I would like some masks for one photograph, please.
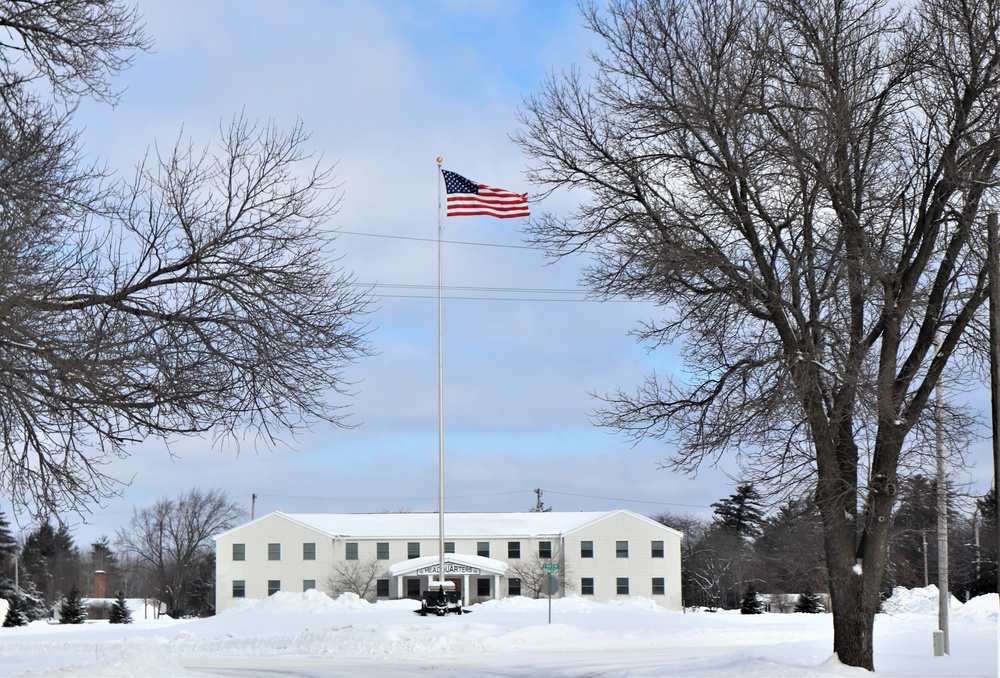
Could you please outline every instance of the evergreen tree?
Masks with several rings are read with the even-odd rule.
[[[7,613],[2,625],[3,627],[8,628],[28,625],[29,621],[28,617],[25,611],[25,602],[22,596],[16,594],[7,598],[9,606]]]
[[[54,527],[50,521],[46,521],[27,536],[22,555],[22,561],[27,578],[34,582],[49,606],[59,599],[59,594],[75,584],[79,573],[80,557],[67,526]]]
[[[127,606],[123,592],[119,591],[116,599],[111,608],[109,619],[109,623],[114,624],[131,624],[132,620],[131,613]]]
[[[3,511],[0,511],[0,565],[6,565],[8,559],[16,555],[17,551],[17,542],[10,529],[10,524]]]
[[[741,601],[740,610],[741,614],[763,614],[765,610],[763,602],[758,594],[755,585],[751,582],[747,587],[746,591]]]
[[[42,595],[37,589],[33,583],[22,579],[20,583],[20,590],[18,593],[23,604],[23,610],[29,621],[33,621],[50,617],[50,608],[46,603]]]
[[[764,520],[763,510],[759,493],[754,488],[753,483],[745,483],[737,486],[737,491],[728,498],[712,504],[714,511],[716,523],[742,537],[754,538],[760,535],[761,531],[760,527]]]
[[[74,585],[67,596],[63,601],[60,607],[60,624],[80,624],[84,622],[86,618],[86,612],[83,605],[78,588]]]
[[[813,593],[801,593],[795,607],[795,612],[800,613],[819,613],[823,611],[819,596]]]

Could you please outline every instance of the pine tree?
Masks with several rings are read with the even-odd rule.
[[[760,495],[754,488],[753,483],[745,483],[737,486],[737,491],[728,498],[712,504],[715,516],[714,521],[723,527],[742,537],[754,538],[760,535],[764,518]]]
[[[114,624],[131,624],[132,620],[131,613],[127,606],[123,592],[119,591],[116,599],[111,608],[109,619],[109,623]]]
[[[29,621],[33,621],[46,618],[50,616],[50,609],[46,604],[41,594],[32,582],[21,579],[19,595],[23,604],[23,611]]]
[[[0,566],[4,565],[8,559],[17,555],[17,542],[10,529],[10,524],[3,511],[0,511]]]
[[[801,593],[795,607],[795,612],[800,613],[819,613],[823,611],[819,596],[813,593]]]
[[[754,584],[750,583],[747,587],[746,591],[741,601],[740,610],[741,614],[763,614],[765,610],[763,602],[758,594]]]
[[[60,606],[60,624],[82,624],[86,618],[86,612],[82,603],[79,591],[77,587],[73,586],[69,593]]]
[[[22,596],[16,594],[7,599],[9,605],[6,616],[3,622],[2,626],[6,628],[25,626],[30,622],[25,612],[25,602]]]

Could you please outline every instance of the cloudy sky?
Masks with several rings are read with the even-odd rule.
[[[86,151],[126,175],[150,149],[171,147],[179,137],[207,146],[234,114],[288,128],[301,118],[315,153],[334,165],[343,190],[342,209],[328,227],[341,233],[335,245],[342,266],[374,289],[378,304],[368,318],[375,354],[348,370],[356,395],[335,401],[350,408],[350,430],[323,425],[275,450],[213,445],[211,440],[178,440],[170,447],[147,443],[110,470],[132,484],[76,528],[77,542],[84,545],[126,523],[132,509],[195,487],[223,487],[248,507],[256,494],[256,513],[435,510],[437,503],[437,156],[444,157],[443,167],[490,185],[531,192],[522,175],[529,162],[510,140],[520,103],[551,72],[587,64],[587,53],[598,44],[583,28],[574,2],[519,0],[210,2],[139,2],[154,47],[117,81],[128,90],[117,108],[86,102],[78,113]],[[649,355],[627,335],[639,320],[657,314],[652,305],[588,301],[577,283],[585,258],[552,262],[524,244],[522,220],[446,219],[444,257],[446,507],[458,511],[517,511],[532,508],[539,487],[546,505],[562,511],[626,508],[649,515],[666,511],[710,515],[708,505],[733,491],[725,473],[707,468],[694,479],[657,469],[669,449],[653,442],[635,446],[593,425],[588,417],[598,403],[588,394],[635,386],[652,369],[666,374],[678,368],[670,354]],[[988,444],[977,450],[982,488],[989,487]],[[556,195],[532,209],[569,210],[570,197]]]

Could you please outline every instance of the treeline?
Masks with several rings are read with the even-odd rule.
[[[176,499],[162,499],[148,507],[134,510],[131,519],[113,538],[104,536],[87,546],[77,545],[68,527],[47,520],[15,538],[6,514],[0,511],[0,599],[17,600],[28,621],[45,617],[75,589],[85,597],[95,596],[95,572],[104,571],[105,597],[145,598],[160,601],[170,610],[182,610],[196,616],[214,611],[215,587],[215,554],[212,536],[238,523],[246,512],[222,491],[193,489]]]
[[[737,609],[749,587],[786,601],[795,601],[800,594],[828,593],[822,522],[817,508],[810,496],[787,500],[767,511],[753,484],[742,484],[732,495],[713,504],[712,519],[667,513],[654,517],[660,522],[683,532],[682,551],[682,582],[684,606]],[[889,595],[894,586],[913,588],[938,583],[938,548],[935,480],[918,475],[901,482],[891,524],[888,565],[882,584],[883,596]],[[949,503],[948,567],[950,592],[961,600],[997,590],[996,506],[994,489],[960,505],[954,498]]]

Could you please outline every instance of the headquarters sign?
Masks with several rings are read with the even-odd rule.
[[[480,568],[473,567],[452,562],[445,561],[445,574],[462,574],[477,575],[481,574]],[[433,574],[438,574],[440,567],[438,563],[421,568],[416,571],[416,575]]]

